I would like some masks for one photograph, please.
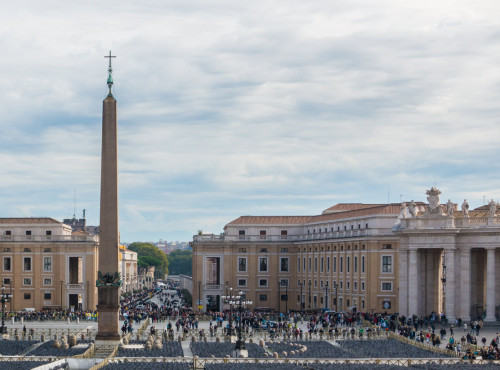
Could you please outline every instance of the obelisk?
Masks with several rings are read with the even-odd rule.
[[[95,339],[96,345],[112,345],[120,342],[119,325],[119,292],[121,281],[118,270],[119,262],[118,200],[117,132],[117,121],[116,102],[111,90],[113,83],[111,61],[112,56],[110,51],[109,58],[108,78],[107,83],[109,92],[103,103],[102,132],[101,184],[100,205],[100,230],[98,272],[98,276],[96,284],[98,288],[98,302],[97,306],[98,316],[98,331]]]

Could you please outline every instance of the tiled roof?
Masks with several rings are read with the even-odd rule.
[[[314,216],[242,216],[230,222],[226,225],[245,224],[253,224],[257,225],[262,224],[285,224],[292,225],[309,224],[319,222],[342,219],[368,216],[380,214],[381,215],[398,215],[400,211],[400,203],[397,204],[341,204],[329,208],[329,210],[334,209],[336,210],[332,212]]]
[[[0,218],[0,224],[61,224],[61,222],[49,217],[35,217],[31,218],[25,217],[27,218]]]
[[[378,206],[382,206],[384,204],[373,204],[351,203],[339,203],[323,211],[322,214],[333,213],[349,211],[362,209],[374,207]]]

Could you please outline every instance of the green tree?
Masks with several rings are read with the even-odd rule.
[[[152,244],[148,243],[138,242],[131,243],[127,248],[138,253],[138,267],[144,267],[155,266],[155,277],[162,277],[169,272],[169,262],[165,253]]]
[[[174,250],[167,256],[169,263],[170,269],[169,267],[170,274],[175,275],[183,274],[192,276],[192,250]]]

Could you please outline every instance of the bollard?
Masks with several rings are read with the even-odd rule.
[[[24,318],[22,316],[21,318],[20,322],[21,320],[21,326],[24,322]]]
[[[11,324],[14,325],[15,321],[14,317],[12,317],[11,320]]]
[[[40,339],[41,342],[44,342],[45,340],[45,335],[43,334],[41,334]]]
[[[67,320],[67,324],[70,324],[70,319],[68,316]]]
[[[76,323],[79,324],[79,318],[77,316]]]

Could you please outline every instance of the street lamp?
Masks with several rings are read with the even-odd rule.
[[[311,306],[311,280],[309,280],[308,284],[309,288],[309,292],[308,307],[310,310]]]
[[[200,309],[201,301],[201,281],[198,281],[198,303],[197,301],[198,305],[198,310]]]
[[[12,298],[12,294],[6,293],[5,292],[5,287],[3,283],[2,286],[2,291],[0,299],[0,301],[2,305],[2,324],[0,328],[0,332],[1,334],[5,334],[7,333],[7,329],[5,325],[5,303],[10,301]]]
[[[300,311],[304,310],[303,309],[303,302],[302,295],[303,283],[301,282],[299,282],[300,292]]]
[[[229,304],[230,311],[229,316],[227,334],[229,336],[233,335],[232,334],[232,306],[234,302],[233,299],[236,299],[236,296],[233,296],[232,293],[233,288],[226,285],[226,291],[229,290],[229,295],[222,296],[223,302],[225,304]]]
[[[329,289],[328,281],[326,281],[325,288],[324,286],[326,296],[325,299],[325,309],[328,309],[328,287]]]
[[[248,351],[246,350],[245,343],[242,332],[243,330],[242,326],[243,324],[243,311],[246,306],[253,304],[253,302],[249,300],[245,300],[245,296],[241,290],[238,296],[236,296],[236,302],[235,302],[238,307],[239,314],[238,337],[236,344],[235,349],[234,357],[248,357]]]
[[[334,280],[333,286],[335,290],[335,311],[338,312],[338,285]]]
[[[285,295],[286,301],[285,299],[286,309],[286,313],[288,313],[288,281],[286,281],[285,288],[286,290]]]
[[[61,311],[63,308],[63,298],[62,294],[63,286],[63,281],[60,281],[60,291],[61,307]]]

